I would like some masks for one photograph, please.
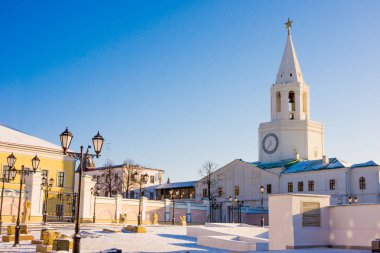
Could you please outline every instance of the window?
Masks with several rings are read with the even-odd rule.
[[[154,184],[155,180],[155,178],[152,174],[150,177],[150,183]]]
[[[299,192],[303,192],[303,182],[298,182],[298,190]]]
[[[223,188],[222,187],[218,187],[218,197],[222,197],[223,195]]]
[[[363,190],[366,189],[366,181],[364,177],[360,177],[359,182],[359,189]]]
[[[114,177],[115,182],[118,182],[119,179],[119,175],[117,174],[115,174]]]
[[[135,198],[135,192],[134,191],[130,191],[130,198],[133,199]]]
[[[308,190],[310,191],[314,191],[314,181],[312,180],[313,181],[308,181]]]
[[[335,190],[336,188],[336,183],[334,179],[330,179],[332,180],[329,180],[329,189],[331,190]]]
[[[153,192],[150,192],[150,197],[149,197],[152,201],[154,199],[154,195]]]
[[[267,184],[266,188],[267,190],[266,189],[267,193],[267,194],[271,194],[272,193],[271,188],[271,184]]]
[[[235,186],[234,190],[234,194],[235,196],[239,196],[239,186]]]
[[[59,187],[63,187],[64,185],[64,172],[58,172],[58,176],[57,185]]]
[[[293,192],[293,183],[292,182],[288,182],[288,192]]]
[[[206,187],[205,189],[204,187],[202,195],[203,197],[207,197],[208,196],[207,191]]]

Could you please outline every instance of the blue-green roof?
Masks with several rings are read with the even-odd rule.
[[[372,160],[367,162],[354,164],[350,167],[353,168],[366,167],[375,166],[379,166],[379,163]]]
[[[315,160],[310,160],[300,161],[289,166],[281,173],[283,174],[295,173],[304,172],[317,171],[321,170],[334,169],[349,167],[349,164],[344,161],[340,160],[336,158],[329,158],[329,162],[324,164],[323,159]]]
[[[295,163],[297,163],[297,160],[293,159],[286,159],[288,160],[283,160],[278,162],[262,163],[258,162],[254,162],[250,163],[262,169],[268,169],[282,167],[287,167]]]

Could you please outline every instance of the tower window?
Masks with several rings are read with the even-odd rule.
[[[295,94],[292,90],[291,92],[290,90],[288,98],[289,100],[289,109],[290,115],[289,113],[289,117],[292,121],[294,119],[295,105]]]
[[[282,93],[278,92],[276,94],[276,112],[281,112],[281,94]]]
[[[292,73],[290,73],[290,77],[292,77]]]

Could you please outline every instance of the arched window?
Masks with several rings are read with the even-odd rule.
[[[276,94],[276,112],[281,112],[281,94],[282,93],[278,92]]]
[[[364,177],[360,177],[359,182],[359,188],[362,190],[366,189],[366,181]]]

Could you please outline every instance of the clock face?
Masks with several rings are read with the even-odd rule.
[[[277,149],[279,145],[279,141],[278,137],[274,134],[272,133],[270,133],[264,136],[262,143],[262,147],[265,153],[266,152],[268,154],[273,154]]]

